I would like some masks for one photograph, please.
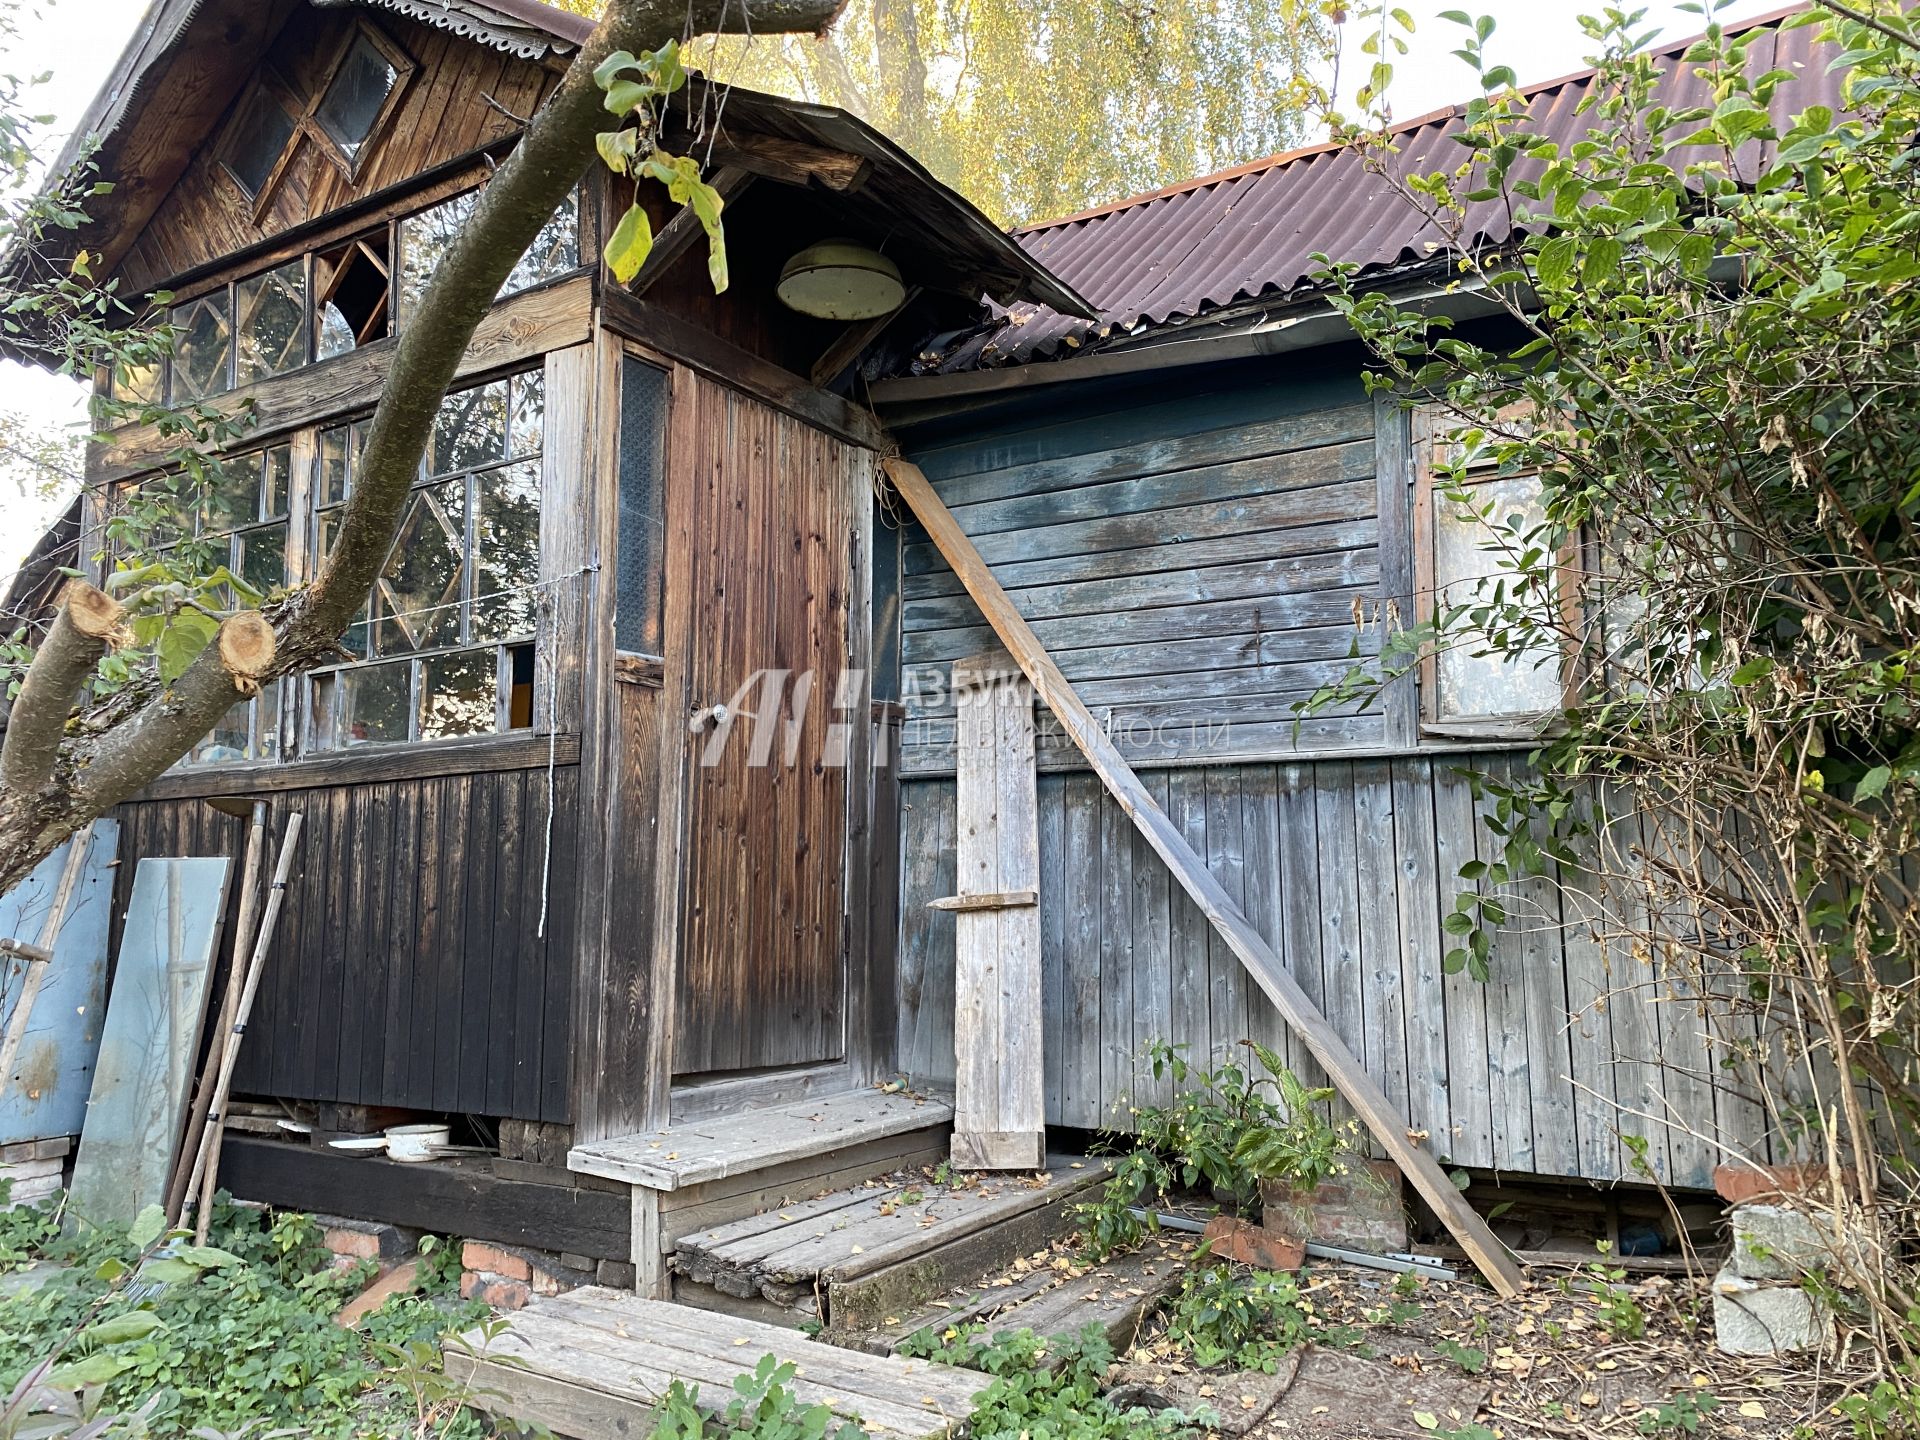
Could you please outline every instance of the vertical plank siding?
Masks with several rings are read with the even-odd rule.
[[[235,1093],[562,1122],[570,1120],[569,1049],[578,766],[555,768],[552,861],[543,865],[549,778],[540,768],[381,781],[284,792],[272,799],[276,833],[286,813],[302,812],[306,830],[234,1082]],[[116,811],[124,828],[116,888],[127,892],[141,856],[239,856],[246,822],[196,800],[139,801]],[[543,886],[547,898],[545,936],[538,934]],[[232,944],[234,918],[230,913],[222,944]],[[114,910],[124,915],[128,894],[120,893]]]
[[[1379,649],[1382,615],[1412,615],[1411,466],[1405,417],[1390,401],[1367,398],[1351,365],[1324,351],[1312,361],[1254,363],[1099,385],[921,424],[906,446],[1043,642],[1176,825],[1413,1128],[1451,1164],[1601,1180],[1635,1176],[1621,1133],[1647,1141],[1646,1159],[1663,1180],[1702,1186],[1726,1143],[1752,1154],[1763,1130],[1754,1107],[1715,1082],[1700,1004],[1648,962],[1594,938],[1606,910],[1634,900],[1531,879],[1501,890],[1512,922],[1497,931],[1487,983],[1443,970],[1461,865],[1493,855],[1464,767],[1510,776],[1523,757],[1421,740],[1411,677],[1368,710],[1334,708],[1297,723],[1292,705]],[[1326,1079],[1045,714],[1039,727],[1042,946],[1047,1120],[1059,1126],[1127,1129],[1129,1107],[1170,1098],[1140,1063],[1148,1042],[1166,1039],[1215,1064],[1251,1037],[1278,1051],[1309,1085]],[[924,906],[953,887],[953,704],[937,670],[994,639],[925,534],[910,525],[901,532],[903,725],[899,1058],[914,1080],[943,1087],[953,1076],[953,920]]]
[[[1221,882],[1244,890],[1248,911],[1371,1074],[1447,1162],[1521,1173],[1600,1179],[1633,1178],[1615,1131],[1650,1134],[1654,1167],[1670,1184],[1705,1185],[1720,1156],[1716,1134],[1744,1149],[1758,1132],[1749,1104],[1702,1082],[1698,1008],[1643,963],[1601,952],[1582,918],[1539,903],[1559,888],[1542,880],[1523,887],[1505,950],[1497,946],[1490,983],[1441,974],[1442,922],[1461,886],[1448,831],[1472,847],[1471,797],[1455,768],[1505,764],[1499,755],[1172,768],[1146,776]],[[1250,985],[1226,986],[1205,926],[1151,855],[1136,853],[1129,823],[1090,774],[1066,773],[1039,777],[1046,1118],[1056,1126],[1128,1129],[1128,1107],[1167,1098],[1139,1063],[1146,1042],[1165,1038],[1217,1063],[1249,1036],[1276,1047],[1313,1083],[1320,1077],[1292,1048],[1264,996]],[[953,890],[952,781],[923,778],[904,781],[900,1063],[914,1082],[945,1088],[953,1079],[953,918],[926,905]],[[1682,1120],[1698,1135],[1621,1115],[1615,1103]]]

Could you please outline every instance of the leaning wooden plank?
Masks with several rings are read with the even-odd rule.
[[[1286,970],[1274,950],[1210,873],[1205,863],[1155,803],[1140,780],[1084,706],[917,466],[894,456],[883,463],[895,487],[966,588],[993,629],[1112,794],[1332,1080],[1335,1086],[1500,1294],[1517,1295],[1527,1286],[1522,1272],[1432,1156],[1409,1139],[1403,1119]]]
[[[224,858],[141,859],[127,915],[71,1192],[69,1224],[129,1224],[145,1206],[163,1204],[180,1143],[192,1071],[205,1018],[206,998],[223,916],[230,861]]]
[[[28,949],[51,951],[52,959],[42,962],[24,956],[0,967],[0,1014],[5,1016],[8,1049],[0,1058],[0,1145],[73,1136],[82,1128],[97,1047],[106,988],[109,931],[118,822],[102,818],[43,861],[29,877],[0,899],[0,935],[22,936]],[[70,893],[61,896],[76,855],[84,858]]]
[[[951,1160],[962,1170],[1032,1170],[1045,1163],[1045,1130],[1041,1013],[1040,912],[1034,904],[967,905],[968,900],[995,902],[1037,892],[1039,867],[1032,689],[1005,654],[993,652],[956,662],[952,672],[957,712],[957,896],[947,898],[956,906],[955,1113]]]

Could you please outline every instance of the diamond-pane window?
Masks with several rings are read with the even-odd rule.
[[[304,262],[298,260],[236,284],[238,347],[238,383],[243,384],[286,372],[306,363],[307,333],[306,272]]]
[[[461,601],[465,566],[465,483],[457,481],[416,490],[403,513],[392,552],[375,585],[375,640],[378,653],[392,655],[460,642]]]
[[[480,193],[476,191],[462,194],[403,219],[398,228],[396,307],[401,326],[416,312],[430,282],[470,218]],[[577,197],[571,192],[533,241],[501,287],[497,298],[503,298],[579,267]]]
[[[231,389],[232,334],[227,291],[224,289],[174,309],[169,320],[177,335],[171,370],[175,402],[202,398]]]
[[[218,158],[222,166],[251,200],[261,195],[296,132],[297,120],[266,84],[256,83],[242,102],[219,147]]]

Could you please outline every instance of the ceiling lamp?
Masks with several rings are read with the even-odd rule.
[[[776,292],[786,306],[806,315],[837,321],[857,321],[889,314],[903,303],[906,291],[898,267],[881,253],[847,239],[828,239],[810,245],[785,262]]]

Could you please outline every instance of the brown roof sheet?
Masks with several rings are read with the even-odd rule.
[[[915,365],[917,373],[941,373],[1010,365],[1066,354],[1264,298],[1279,299],[1316,287],[1316,251],[1375,275],[1435,259],[1443,238],[1378,174],[1369,172],[1352,149],[1322,143],[1019,231],[1020,244],[1101,312],[1092,323],[1029,304],[993,310],[987,324],[945,339]],[[1751,48],[1757,73],[1779,66],[1798,77],[1778,90],[1776,109],[1789,115],[1816,103],[1838,107],[1840,80],[1814,52],[1816,27],[1780,29],[1779,21],[1806,8],[1802,3],[1731,29],[1771,27]],[[1464,107],[1455,106],[1395,126],[1396,152],[1387,161],[1394,179],[1426,174],[1460,163]],[[1580,110],[1595,81],[1589,70],[1525,89],[1533,127],[1563,144],[1578,139],[1594,122]],[[1662,47],[1664,103],[1677,107],[1708,99],[1708,84],[1679,61],[1691,40]],[[1501,243],[1514,233],[1511,215],[1498,201],[1469,206],[1466,231],[1476,243]],[[1742,156],[1748,166],[1764,157]]]

